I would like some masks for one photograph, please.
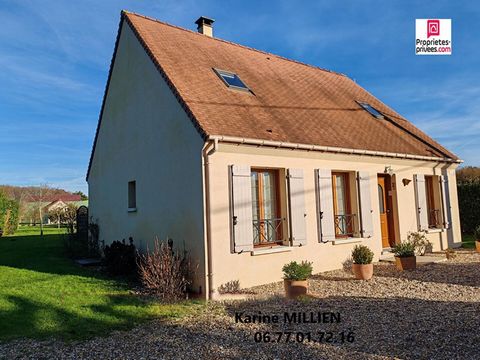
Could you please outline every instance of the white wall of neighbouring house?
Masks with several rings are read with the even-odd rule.
[[[384,173],[386,167],[391,167],[395,181],[395,187],[391,195],[394,199],[394,213],[396,213],[396,242],[406,241],[408,231],[418,231],[414,183],[413,179],[415,174],[433,175],[448,175],[451,212],[451,226],[449,230],[431,231],[426,235],[432,243],[434,252],[461,245],[461,239],[455,173],[456,164],[451,164],[428,161],[334,154],[241,145],[220,144],[217,152],[210,156],[210,179],[213,190],[210,196],[212,256],[212,288],[217,289],[221,285],[231,281],[239,280],[242,287],[248,287],[282,280],[282,266],[293,260],[300,261],[305,260],[313,262],[314,273],[341,268],[344,261],[348,259],[354,246],[358,244],[366,245],[374,251],[375,255],[374,261],[378,261],[382,251],[382,247],[377,176]],[[257,255],[249,251],[234,254],[231,243],[232,216],[231,189],[229,179],[229,169],[231,165],[247,166],[262,168],[303,169],[304,181],[306,232],[307,243],[300,247],[289,247],[290,251]],[[358,239],[358,243],[334,242],[319,243],[315,179],[315,169],[326,169],[355,172],[364,171],[368,172],[370,179],[370,195],[373,224],[373,234],[371,238]],[[402,179],[411,180],[407,186],[403,184]]]
[[[172,238],[176,247],[181,249],[185,246],[198,265],[196,286],[205,289],[203,260],[204,256],[204,244],[202,176],[202,154],[203,140],[129,26],[124,21],[122,28],[101,124],[88,180],[89,188],[89,214],[99,226],[100,240],[108,244],[115,240],[127,239],[133,237],[135,244],[140,250],[153,249],[153,241],[156,236],[161,240]],[[136,182],[136,211],[128,212],[128,184],[131,180]]]

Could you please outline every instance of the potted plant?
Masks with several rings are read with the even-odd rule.
[[[307,279],[311,276],[313,270],[311,262],[303,261],[299,264],[295,261],[291,262],[283,266],[282,270],[284,274],[284,285],[287,298],[296,298],[302,295],[306,295],[308,288],[308,283]]]
[[[397,269],[402,271],[407,270],[412,270],[416,268],[415,245],[411,242],[406,241],[398,244],[394,246],[393,251],[395,257]]]
[[[408,232],[407,236],[407,240],[408,242],[413,244],[415,248],[415,255],[420,256],[424,256],[427,251],[431,252],[432,248],[432,246],[431,242],[427,239],[426,234],[424,231],[418,231],[414,232]]]
[[[352,267],[352,271],[356,279],[361,280],[368,280],[372,278],[373,274],[373,266],[372,262],[374,254],[367,246],[361,245],[356,245],[352,251],[352,256],[353,262]]]
[[[478,226],[477,226],[474,232],[475,241],[476,251],[480,253],[480,225]]]

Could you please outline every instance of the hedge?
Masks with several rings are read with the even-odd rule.
[[[3,231],[3,233],[8,235],[12,234],[16,231],[18,227],[19,217],[19,204],[17,201],[9,199],[6,196],[3,192],[0,192],[0,227]]]
[[[473,182],[471,183],[460,183],[457,185],[458,193],[459,207],[462,231],[469,234],[473,233],[475,228],[480,225],[480,182]]]

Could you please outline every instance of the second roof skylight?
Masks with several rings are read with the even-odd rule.
[[[374,108],[369,104],[368,103],[358,102],[359,105],[363,107],[362,108],[368,112],[373,116],[377,118],[382,119],[384,118],[384,115],[380,112]]]

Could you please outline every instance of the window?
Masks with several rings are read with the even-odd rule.
[[[335,235],[337,238],[348,237],[353,237],[355,234],[356,218],[356,214],[352,212],[352,194],[353,190],[350,181],[351,174],[347,172],[332,172],[332,182],[334,214],[335,231]]]
[[[384,115],[380,112],[367,103],[358,102],[361,107],[368,112],[373,116],[379,119],[383,119],[384,117]]]
[[[132,181],[128,182],[128,210],[131,211],[136,211],[136,181]]]
[[[438,228],[442,228],[441,198],[439,176],[425,176],[426,198],[427,207],[428,223],[428,227],[433,229]]]
[[[251,174],[252,207],[253,213],[253,228],[254,246],[276,245],[283,242],[282,230],[283,222],[281,215],[279,184],[279,171],[268,169],[252,169]]]
[[[250,90],[242,81],[237,74],[221,70],[215,69],[214,70],[217,74],[224,82],[229,88],[233,88],[239,90],[250,91]]]

